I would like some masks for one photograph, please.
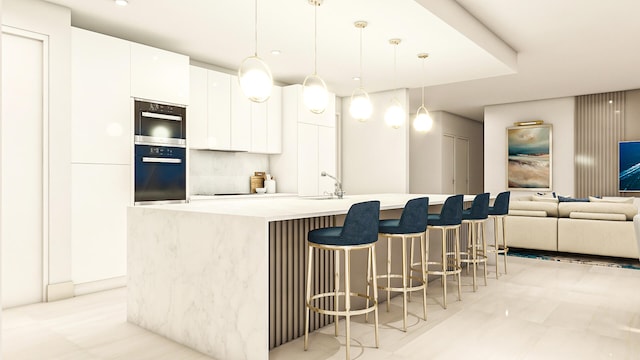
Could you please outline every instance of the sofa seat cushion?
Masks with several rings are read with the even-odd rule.
[[[596,213],[611,214],[623,214],[626,218],[627,221],[632,221],[633,217],[638,213],[638,209],[632,204],[601,202],[590,202],[586,203],[580,202],[563,202],[558,205],[559,218],[568,218],[572,212]]]
[[[508,215],[513,216],[520,216],[539,217],[547,217],[547,212],[542,210],[520,210],[514,209],[516,210],[509,210]]]
[[[602,213],[580,212],[571,212],[568,218],[575,219],[583,219],[598,220],[621,221],[627,221],[626,215],[622,214],[612,213]]]
[[[554,217],[558,217],[558,203],[547,202],[541,201],[510,201],[509,208],[510,212],[513,210],[539,211],[547,212],[545,216]]]

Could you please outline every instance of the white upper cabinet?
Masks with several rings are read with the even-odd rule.
[[[190,104],[187,108],[187,141],[190,148],[202,149],[207,147],[208,127],[208,112],[207,97],[208,93],[207,88],[208,84],[207,73],[206,69],[194,66],[190,66]]]
[[[251,101],[245,97],[240,88],[237,76],[231,76],[231,150],[238,151],[251,151]]]
[[[156,101],[182,105],[188,105],[189,101],[189,57],[187,56],[139,44],[131,43],[131,96],[133,97]]]
[[[230,81],[230,75],[190,65],[190,104],[187,108],[187,124],[189,131],[187,139],[190,148],[197,149],[231,150],[230,131],[231,122]]]
[[[72,163],[131,164],[132,119],[130,99],[130,42],[77,28],[72,28],[71,34],[72,44],[71,68],[72,96],[71,110],[72,124]]]
[[[274,85],[271,96],[268,101],[267,108],[267,153],[272,154],[277,154],[282,152],[282,87]]]
[[[267,153],[268,120],[267,118],[268,112],[268,105],[266,101],[262,103],[251,103],[251,152],[256,153]]]
[[[337,161],[336,140],[337,138],[336,129],[332,127],[318,126],[318,174],[324,171],[334,176],[337,176]],[[328,177],[320,177],[318,185],[318,194],[322,194],[326,192],[333,193],[335,190],[335,181]]]
[[[208,129],[208,139],[207,144],[209,149],[224,150],[231,150],[231,75],[210,70],[207,71],[208,77]]]
[[[298,172],[298,195],[303,196],[312,196],[319,195],[319,179],[320,179],[319,164],[318,126],[304,123],[298,123],[298,160],[297,164]]]

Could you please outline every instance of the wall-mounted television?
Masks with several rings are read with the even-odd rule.
[[[619,174],[618,178],[619,190],[621,192],[640,192],[640,141],[624,141],[619,143]]]

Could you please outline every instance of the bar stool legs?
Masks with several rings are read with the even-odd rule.
[[[407,330],[407,322],[408,308],[407,304],[408,296],[414,291],[423,290],[423,312],[425,322],[427,318],[426,293],[426,284],[427,280],[426,273],[426,266],[424,256],[425,232],[421,233],[405,234],[379,234],[386,237],[388,245],[387,252],[387,270],[386,274],[377,275],[381,279],[386,279],[386,286],[379,286],[379,289],[386,290],[387,294],[387,302],[386,306],[387,312],[390,311],[390,292],[401,292],[403,299],[403,331]],[[393,239],[400,239],[402,248],[402,274],[393,274],[391,269],[392,243]],[[421,262],[413,264],[414,244],[413,240],[419,238],[420,242]],[[402,283],[402,287],[392,287],[391,282],[392,277],[401,279]],[[411,240],[411,257],[407,258],[407,241]],[[411,273],[416,272],[421,275],[418,277],[407,274],[408,269]],[[417,281],[418,285],[413,286],[413,280]]]
[[[496,279],[500,278],[499,277],[499,272],[498,255],[503,253],[504,257],[504,273],[507,274],[507,254],[509,250],[507,245],[505,221],[506,215],[490,215],[494,221],[494,245],[490,245],[491,249],[488,251],[495,253],[496,271]],[[502,245],[500,245],[499,236],[500,229],[501,231]]]
[[[473,292],[477,291],[477,268],[478,264],[482,263],[484,272],[484,285],[487,286],[487,266],[486,231],[485,224],[487,219],[483,219],[481,220],[463,220],[463,224],[468,224],[468,229],[469,243],[467,247],[467,252],[463,252],[464,257],[460,262],[468,264],[467,270],[468,272],[468,267],[472,267],[473,275]],[[480,240],[480,235],[483,238]]]
[[[346,354],[346,358],[350,359],[350,354],[351,316],[366,314],[370,312],[374,312],[374,326],[376,347],[379,347],[378,319],[378,294],[376,266],[375,243],[363,245],[345,246],[333,246],[313,244],[309,243],[307,270],[305,326],[304,345],[304,350],[308,350],[308,341],[310,314],[311,310],[322,314],[335,316],[335,334],[337,337],[339,333],[338,326],[339,316],[345,316]],[[313,257],[314,249],[323,250],[331,250],[335,251],[335,266],[334,273],[335,281],[334,292],[315,294],[311,294],[313,267]],[[351,269],[351,250],[368,249],[368,255],[367,268],[368,279],[366,295],[357,293],[351,291],[351,283],[350,279]],[[334,300],[334,310],[321,308],[314,305],[314,300],[333,296]],[[366,298],[366,305],[365,309],[351,310],[351,297],[356,296]],[[340,251],[344,251],[344,291],[340,291]],[[344,310],[340,310],[340,304],[339,297],[344,296]],[[370,285],[373,289],[373,296],[370,296]]]
[[[442,234],[442,258],[440,262],[428,261],[429,257],[429,240],[426,241],[425,256],[427,265],[436,265],[440,268],[431,271],[427,266],[427,275],[430,274],[441,275],[441,279],[443,292],[443,308],[447,309],[447,275],[454,275],[457,277],[458,293],[458,300],[461,301],[461,270],[460,261],[459,238],[459,233],[460,225],[445,226],[429,226],[429,229],[440,229]],[[449,231],[453,231],[453,252],[449,251],[447,244],[447,234]]]

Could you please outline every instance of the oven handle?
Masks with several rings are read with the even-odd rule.
[[[182,163],[182,159],[178,158],[165,158],[147,157],[143,157],[141,162],[150,163],[163,163],[174,164],[178,164]]]
[[[163,114],[155,113],[143,111],[141,114],[144,117],[161,119],[177,121],[182,121],[182,116]]]

